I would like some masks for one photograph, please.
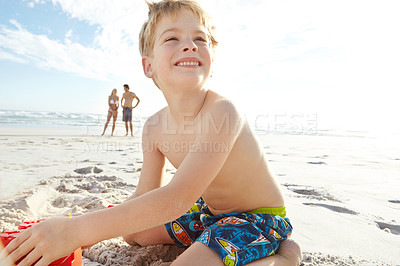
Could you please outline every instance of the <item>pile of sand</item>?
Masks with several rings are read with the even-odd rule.
[[[121,179],[114,176],[95,175],[87,176],[81,175],[77,176],[65,175],[67,176],[55,177],[41,181],[39,185],[26,190],[12,198],[0,202],[0,232],[10,230],[14,230],[22,221],[40,219],[55,215],[64,215],[70,213],[83,213],[106,208],[111,204],[118,204],[122,202],[129,196],[133,194],[135,186],[127,183]],[[117,238],[98,243],[92,247],[83,251],[85,265],[169,265],[184,249],[169,245],[159,245],[146,247],[132,246],[128,245],[121,238]]]
[[[23,221],[44,218],[55,215],[64,215],[68,213],[83,213],[106,208],[111,204],[119,204],[135,191],[135,185],[127,183],[115,176],[97,175],[86,176],[82,175],[66,175],[43,180],[38,185],[28,189],[7,200],[0,201],[0,231],[12,230]],[[83,251],[84,265],[164,265],[169,265],[184,249],[171,245],[158,245],[146,247],[133,246],[126,244],[121,237],[101,242]],[[383,263],[347,257],[333,256],[315,252],[303,252],[303,258],[302,265],[374,265]]]

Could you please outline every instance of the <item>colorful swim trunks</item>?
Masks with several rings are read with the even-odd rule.
[[[287,238],[292,233],[292,227],[288,218],[285,218],[286,212],[284,207],[274,208],[263,208],[244,213],[237,212],[218,215],[212,215],[204,201],[200,198],[191,209],[187,213],[176,220],[166,224],[166,228],[170,236],[179,247],[187,247],[197,241],[202,243],[216,252],[223,261],[225,265],[244,265],[256,260],[275,254],[280,242]]]

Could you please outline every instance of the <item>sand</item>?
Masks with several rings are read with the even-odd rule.
[[[301,245],[303,253],[303,265],[400,265],[400,197],[398,191],[400,184],[400,144],[368,138],[296,135],[261,135],[260,139],[286,197],[288,214],[294,226],[293,238]],[[71,212],[82,213],[105,208],[110,204],[117,204],[123,201],[135,191],[142,164],[140,137],[105,137],[68,133],[35,131],[33,135],[21,128],[0,132],[0,232],[12,229],[24,220],[44,218],[55,215],[63,215]],[[168,265],[184,250],[174,246],[162,245],[148,247],[128,246],[120,237],[99,243],[83,252],[85,265]],[[176,170],[168,164],[166,183]]]

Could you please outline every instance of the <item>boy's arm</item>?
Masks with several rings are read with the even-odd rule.
[[[149,130],[151,126],[147,121],[143,128],[142,142],[143,156],[143,163],[142,168],[139,179],[138,185],[136,189],[134,194],[126,200],[130,200],[148,192],[157,188],[161,187],[165,171],[165,157],[158,149],[154,140],[154,136],[150,134]]]
[[[217,175],[222,167],[243,127],[242,119],[236,110],[230,102],[224,101],[211,108],[210,115],[203,117],[203,125],[211,122],[216,126],[221,128],[221,130],[214,130],[211,125],[209,130],[202,130],[202,133],[197,136],[194,145],[220,145],[227,148],[214,151],[209,149],[201,151],[195,150],[190,151],[182,162],[173,178],[167,185],[140,195],[131,200],[110,209],[91,213],[87,215],[76,218],[81,226],[83,235],[92,242],[96,242],[117,236],[130,234],[141,231],[164,224],[184,214],[202,194]],[[142,185],[138,192],[146,186]],[[147,187],[152,189],[152,184]]]
[[[190,150],[171,181],[169,185],[175,190],[178,190],[180,194],[179,200],[182,200],[181,204],[185,206],[188,210],[192,205],[204,192],[218,174],[223,166],[244,126],[243,119],[233,104],[226,100],[222,100],[214,104],[212,108],[203,114],[201,121],[201,134],[198,135]]]

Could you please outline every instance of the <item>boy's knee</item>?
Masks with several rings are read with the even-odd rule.
[[[171,239],[164,226],[160,226],[158,227],[139,232],[127,235],[123,237],[124,241],[131,245],[135,245],[146,246],[160,244],[174,244],[173,240]]]
[[[302,254],[301,249],[298,243],[291,239],[286,239],[280,243],[280,248],[279,246],[278,254],[286,258],[290,264],[288,265],[300,265],[300,263],[302,259]]]
[[[152,245],[154,244],[151,238],[150,239],[140,233],[135,233],[125,236],[123,236],[124,241],[128,244],[131,245],[147,246]]]
[[[124,241],[128,244],[133,245],[142,245],[136,241],[138,241],[138,240],[135,236],[135,234],[129,234],[131,235],[123,236]]]

